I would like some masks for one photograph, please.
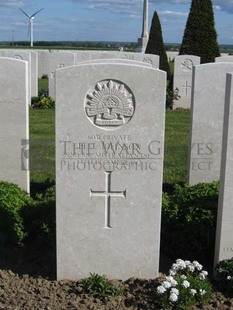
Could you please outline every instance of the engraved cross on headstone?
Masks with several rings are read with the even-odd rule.
[[[93,191],[91,188],[90,195],[92,197],[104,197],[105,199],[105,224],[104,228],[112,228],[111,225],[110,220],[111,202],[111,197],[119,197],[126,198],[126,190],[122,191],[111,191],[111,176],[112,172],[108,171],[105,171],[106,176],[105,180],[106,182],[105,187],[105,191]]]
[[[186,84],[181,87],[184,88],[185,88],[185,93],[187,97],[188,94],[188,89],[191,89],[191,87],[192,86],[188,85],[188,81],[186,81]]]

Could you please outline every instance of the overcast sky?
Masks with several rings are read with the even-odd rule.
[[[31,15],[43,7],[45,9],[35,16],[34,24],[34,41],[41,40],[50,41],[54,40],[59,41],[63,40],[74,41],[125,41],[136,42],[142,31],[142,18],[143,0],[0,0],[0,41],[23,40],[28,40],[28,22],[27,17],[18,9],[21,8],[29,15]],[[149,0],[149,29],[154,11],[156,10],[160,19],[165,43],[181,43],[185,26],[190,8],[191,0]],[[233,44],[233,0],[213,0],[216,28],[218,35],[218,42],[221,44]]]

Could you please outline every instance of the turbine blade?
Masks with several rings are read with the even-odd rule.
[[[19,8],[20,11],[21,9],[21,12],[27,16],[29,19],[30,17],[23,9]]]
[[[36,12],[32,15],[31,14],[31,19],[33,17],[44,9],[45,8],[42,8]]]

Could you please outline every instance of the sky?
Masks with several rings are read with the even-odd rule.
[[[29,40],[28,29],[28,18],[20,11],[20,7],[30,16],[42,8],[45,8],[35,16],[34,22],[34,41],[109,41],[136,42],[141,35],[142,31],[142,22],[143,0],[0,0],[0,41],[25,41]],[[187,19],[191,4],[191,0],[149,0],[149,30],[154,11],[156,10],[161,22],[163,37],[165,43],[181,43]],[[216,28],[219,44],[233,44],[233,0],[212,0],[213,4]]]

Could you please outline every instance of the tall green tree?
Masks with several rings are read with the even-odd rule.
[[[159,55],[160,57],[160,63],[159,68],[162,70],[167,72],[167,77],[170,78],[170,69],[166,52],[163,41],[162,32],[162,30],[159,18],[157,12],[155,11],[153,16],[149,37],[149,39],[145,53]]]
[[[211,0],[192,0],[190,12],[187,21],[185,30],[179,54],[182,55],[186,54],[200,56],[201,58],[201,63],[215,62],[215,57],[221,56],[220,55],[219,47],[217,41],[217,33],[215,29],[215,25],[213,7]]]

